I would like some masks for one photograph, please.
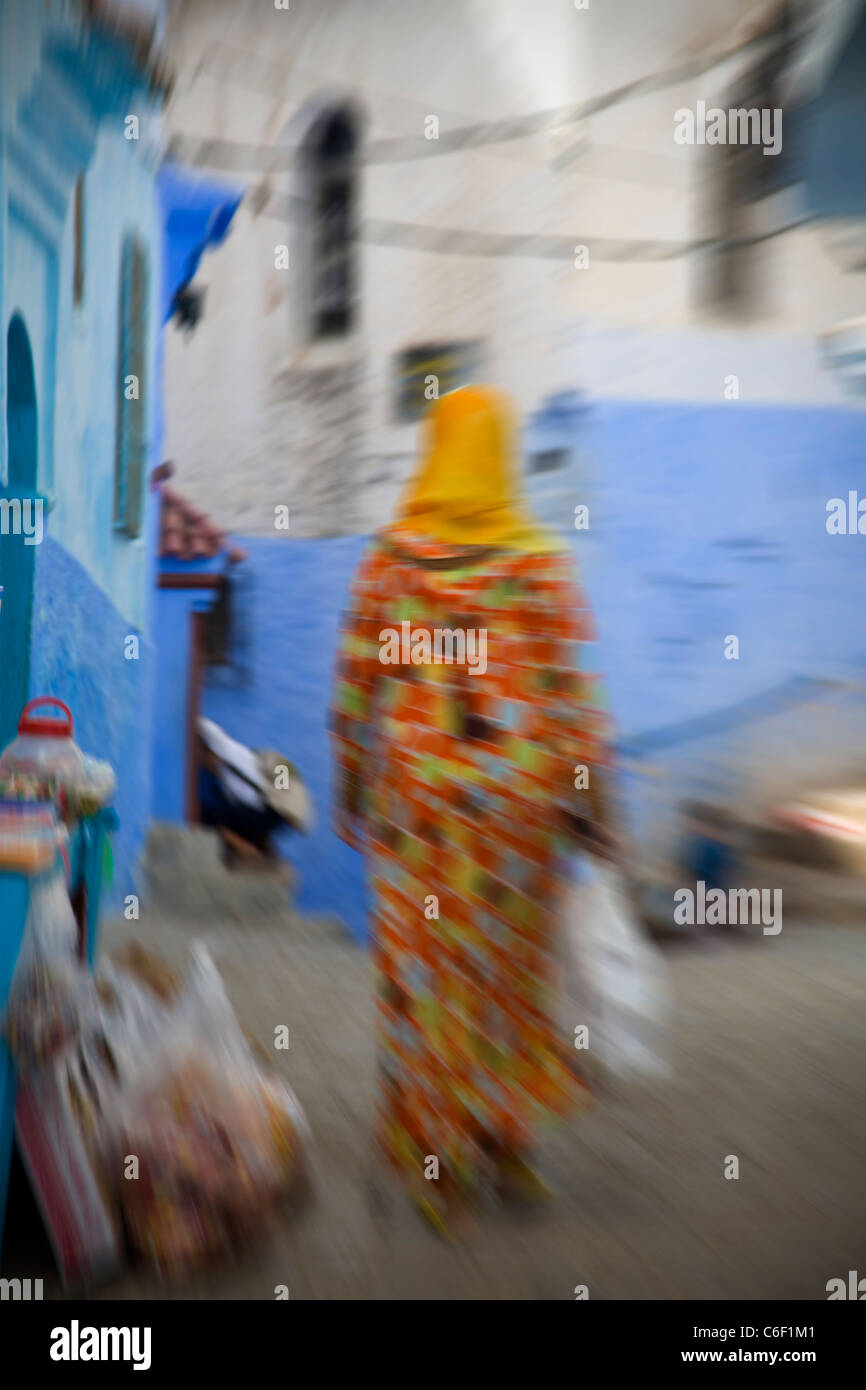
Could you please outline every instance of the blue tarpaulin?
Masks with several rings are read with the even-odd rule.
[[[166,164],[159,171],[157,182],[163,224],[163,266],[161,312],[162,321],[166,322],[171,315],[174,298],[178,290],[194,277],[203,253],[224,240],[243,195],[243,191],[194,175],[174,164]]]
[[[156,180],[157,196],[162,228],[162,261],[160,269],[160,322],[163,326],[170,319],[177,290],[194,276],[204,252],[224,240],[243,195],[243,191],[190,173],[177,165],[166,164],[161,167]],[[162,463],[164,431],[164,334],[159,332],[156,347],[156,389],[151,421],[151,469]]]

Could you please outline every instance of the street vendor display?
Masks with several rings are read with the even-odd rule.
[[[248,1242],[282,1198],[299,1190],[303,1180],[302,1147],[308,1128],[297,1100],[285,1082],[263,1071],[238,1024],[213,961],[203,946],[194,947],[183,994],[176,1007],[162,1045],[124,1096],[120,1146],[125,1156],[134,1155],[139,1163],[138,1178],[121,1183],[121,1201],[133,1249],[165,1275],[182,1275]]]
[[[303,1190],[303,1152],[308,1130],[301,1108],[286,1082],[264,1071],[237,1021],[213,961],[202,946],[195,946],[188,969],[182,976],[136,945],[105,964],[92,980],[80,965],[80,989],[71,989],[61,974],[57,1029],[33,1028],[30,994],[14,987],[4,1026],[23,1068],[16,1129],[24,1163],[45,1219],[65,1284],[93,1283],[120,1270],[128,1250],[167,1277],[183,1276],[251,1241],[283,1198]],[[32,962],[25,967],[24,981],[31,977]]]
[[[21,1148],[22,1116],[37,1115],[30,1148],[30,1176],[38,1196],[38,1170],[60,1176],[44,1187],[46,1221],[56,1236],[66,1238],[78,1218],[90,1241],[90,1251],[80,1263],[59,1253],[61,1269],[74,1275],[96,1268],[92,1255],[100,1242],[99,1191],[94,1186],[71,1118],[58,1106],[32,1104],[37,1093],[78,1035],[82,1017],[90,1006],[91,985],[86,966],[94,959],[106,833],[117,821],[108,805],[115,791],[115,776],[109,764],[83,754],[74,741],[72,716],[67,706],[53,696],[31,700],[21,713],[16,737],[0,756],[0,1010],[4,1030],[0,1037],[0,1240],[5,1209],[15,1122]],[[67,1105],[74,1107],[74,1086],[65,1090]]]
[[[84,754],[73,740],[73,720],[68,706],[54,697],[37,697],[26,705],[19,720],[17,736],[0,755],[0,798],[7,802],[52,802],[65,822],[74,822],[85,816],[91,816],[114,796],[116,783],[113,771],[108,763]],[[33,712],[44,705],[59,710],[60,714],[38,715]]]
[[[60,700],[32,700],[22,713],[17,736],[0,757],[0,892],[17,905],[16,940],[10,944],[0,1000],[0,1091],[4,1096],[0,1198],[4,1205],[13,1110],[19,1149],[66,1286],[90,1285],[118,1271],[130,1253],[152,1264],[163,1276],[181,1275],[249,1241],[284,1197],[301,1189],[306,1121],[290,1088],[264,1068],[238,1023],[215,965],[202,945],[194,948],[187,970],[179,974],[135,942],[93,973],[93,943],[72,899],[83,893],[88,828],[114,794],[114,775],[109,765],[83,754],[74,741],[72,715]]]

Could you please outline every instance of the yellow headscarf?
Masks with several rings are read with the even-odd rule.
[[[532,553],[547,553],[564,549],[564,545],[525,508],[521,494],[514,445],[513,411],[506,395],[487,385],[472,385],[455,390],[436,400],[426,418],[426,440],[421,462],[399,506],[394,521],[384,532],[395,539],[413,533],[446,545],[494,547]]]

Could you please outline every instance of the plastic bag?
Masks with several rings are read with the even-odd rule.
[[[169,1275],[185,1272],[245,1242],[281,1198],[301,1181],[303,1144],[308,1132],[302,1110],[287,1085],[260,1069],[238,1023],[217,970],[207,950],[196,945],[183,989],[161,1043],[151,1052],[149,1064],[124,1100],[120,1160],[126,1168],[134,1158],[136,1175],[121,1182],[121,1198],[129,1235],[137,1251]]]
[[[123,1121],[126,1099],[135,1093],[143,1078],[148,1076],[152,1056],[164,1044],[172,1029],[172,1012],[166,1002],[131,975],[106,962],[94,983],[94,1004],[83,1021],[78,1051],[79,1061],[89,1080],[96,1111],[96,1127],[102,1152],[113,1161],[117,1141]]]
[[[98,1149],[99,1111],[94,1101],[91,1076],[79,1053],[71,1048],[51,1062],[21,1076],[16,1103],[16,1139],[65,1284],[89,1283],[113,1274],[123,1262],[123,1238],[115,1187]]]
[[[94,815],[112,800],[116,791],[116,776],[110,764],[85,754],[83,758],[83,768],[80,776],[67,779],[64,787],[67,819],[73,820]]]
[[[300,1164],[301,1148],[312,1136],[301,1106],[288,1084],[274,1073],[266,1072],[257,1059],[237,1019],[218,970],[209,952],[201,943],[195,943],[192,948],[185,989],[180,1001],[178,1018],[180,1029],[194,1040],[195,1060],[200,1062],[207,1056],[212,1076],[225,1081],[225,1089],[237,1088],[236,1096],[252,1097],[265,1114],[271,1142],[264,1156],[263,1192],[271,1188],[280,1194],[292,1181]]]
[[[4,1023],[4,1032],[19,1065],[27,1069],[43,1065],[71,1044],[78,1035],[84,1018],[92,1006],[93,991],[91,979],[78,954],[78,928],[68,895],[63,871],[58,870],[32,882],[27,923],[10,991]]]
[[[669,1073],[665,1033],[671,998],[668,970],[661,954],[636,923],[618,871],[605,862],[584,855],[579,879],[571,884],[563,903],[565,931],[572,969],[569,973],[568,992],[579,1005],[589,1029],[589,1055],[617,1079],[664,1077]]]

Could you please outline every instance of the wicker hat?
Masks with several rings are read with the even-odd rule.
[[[260,787],[268,806],[295,828],[305,833],[310,831],[312,824],[312,803],[309,793],[297,768],[279,752],[269,749],[255,750],[262,776]]]

